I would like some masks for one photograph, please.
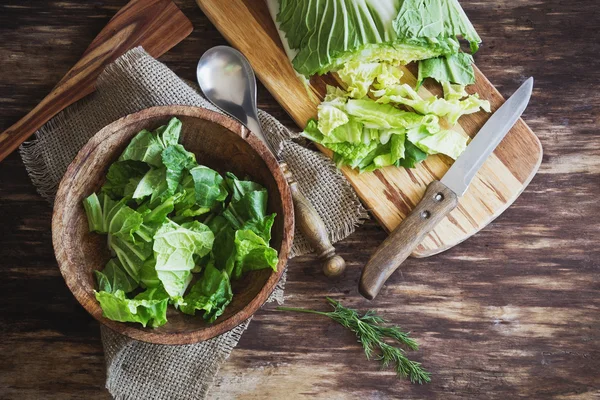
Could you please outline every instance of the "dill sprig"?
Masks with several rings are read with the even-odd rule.
[[[430,374],[422,368],[420,363],[409,360],[406,356],[403,348],[388,344],[384,338],[388,338],[412,350],[418,350],[418,344],[397,326],[383,326],[387,321],[370,310],[361,316],[356,310],[344,307],[340,302],[327,297],[328,302],[335,308],[330,312],[325,312],[301,308],[283,307],[277,307],[278,310],[311,313],[326,316],[355,333],[364,350],[367,359],[375,359],[381,362],[384,368],[392,365],[399,377],[408,377],[412,383],[417,383],[421,384],[430,382]]]

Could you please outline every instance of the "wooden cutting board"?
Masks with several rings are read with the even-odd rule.
[[[282,46],[277,29],[263,0],[196,0],[203,11],[228,41],[248,58],[259,79],[302,129],[308,120],[316,116],[316,108],[324,95],[327,84],[337,84],[334,76],[312,77],[308,91],[297,77]],[[519,196],[538,170],[542,157],[542,147],[537,137],[523,121],[519,120],[483,166],[460,201],[458,207],[431,232],[412,254],[416,257],[426,257],[443,251],[463,241],[484,227],[499,215]],[[388,232],[393,230],[421,199],[428,184],[433,180],[441,178],[451,165],[452,160],[442,155],[430,156],[415,169],[389,167],[370,173],[359,174],[348,168],[341,169],[369,210]],[[476,84],[469,87],[469,92],[478,92],[481,97],[489,100],[494,112],[505,100],[476,67]],[[481,112],[461,117],[454,129],[473,137],[491,115]],[[441,89],[426,85],[420,91],[420,95],[441,94]],[[404,82],[415,84],[414,70],[405,69]],[[325,149],[321,148],[327,154],[331,154]]]

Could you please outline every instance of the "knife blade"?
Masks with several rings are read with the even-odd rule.
[[[376,250],[363,269],[359,283],[359,293],[370,300],[376,297],[385,282],[391,275],[422,241],[431,230],[458,205],[458,198],[464,194],[479,169],[523,113],[530,99],[533,87],[533,78],[529,78],[520,87],[488,120],[469,144],[463,153],[450,168],[440,181],[433,181],[428,187],[422,199],[415,208]]]

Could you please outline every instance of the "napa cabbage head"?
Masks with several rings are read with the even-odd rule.
[[[463,36],[477,44],[480,40],[473,33],[472,26],[456,0],[438,0],[431,9],[422,1],[394,0],[279,0],[279,10],[276,19],[290,49],[296,50],[292,63],[297,72],[307,77],[317,73],[322,74],[340,69],[344,64],[355,62],[366,63],[385,61],[398,66],[417,60],[432,58],[441,55],[456,53],[460,47],[457,36]],[[420,23],[438,22],[441,17],[443,21],[430,29],[425,29]],[[422,13],[421,20],[414,18],[414,13]]]
[[[481,40],[457,0],[280,0],[276,19],[288,47],[294,51],[293,65],[297,72],[305,76],[339,70],[344,64],[353,62],[368,63],[384,61],[397,65],[403,65],[416,60],[422,60],[457,53],[460,47],[459,36],[469,41],[472,52],[476,51]],[[278,0],[270,0],[271,4]]]

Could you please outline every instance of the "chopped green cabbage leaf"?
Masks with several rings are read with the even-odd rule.
[[[166,312],[169,298],[167,293],[161,288],[151,288],[139,294],[132,299],[127,298],[123,290],[117,290],[113,293],[104,291],[95,292],[95,296],[100,304],[103,311],[103,316],[114,321],[139,323],[145,327],[148,325],[154,328],[164,325],[167,321]]]
[[[458,120],[462,115],[475,113],[482,109],[488,112],[490,111],[490,103],[486,100],[481,100],[477,94],[469,96],[463,100],[457,99],[455,93],[450,94],[450,100],[445,98],[438,98],[432,95],[426,99],[421,98],[418,93],[407,84],[403,84],[380,90],[373,91],[373,95],[378,97],[377,102],[386,104],[392,102],[398,104],[402,104],[410,107],[420,114],[432,114],[441,117],[446,117],[451,125],[456,124]]]
[[[159,279],[170,297],[174,299],[180,298],[185,291],[192,277],[190,272],[195,266],[194,255],[203,256],[209,253],[213,245],[214,235],[210,229],[205,225],[195,221],[187,225],[179,225],[171,221],[167,221],[159,228],[154,237],[153,249],[156,260],[155,268]]]
[[[204,311],[203,318],[210,323],[214,322],[224,311],[227,305],[231,302],[233,295],[230,284],[229,276],[224,271],[220,271],[210,265],[206,267],[203,275],[192,287],[189,292],[184,298],[183,303],[179,308],[184,314],[195,315],[196,310]]]
[[[455,54],[428,59],[419,61],[418,72],[417,87],[419,87],[426,78],[432,78],[441,83],[446,82],[462,85],[474,84],[475,80],[475,75],[473,67],[473,58],[470,54],[464,53]]]

